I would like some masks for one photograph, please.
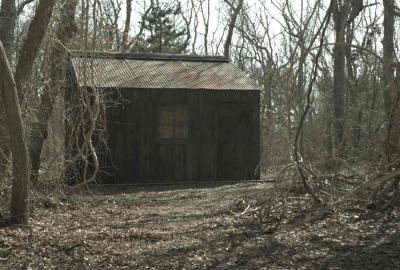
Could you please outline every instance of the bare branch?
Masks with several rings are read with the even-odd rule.
[[[23,13],[25,7],[31,3],[35,1],[36,0],[26,0],[21,3],[20,4],[17,9],[16,16],[17,14],[17,17],[22,14],[22,11]]]

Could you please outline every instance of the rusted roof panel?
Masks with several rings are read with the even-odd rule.
[[[259,90],[257,84],[244,73],[224,58],[201,57],[169,55],[155,55],[149,58],[142,55],[132,54],[126,55],[113,54],[111,55],[94,55],[86,56],[82,55],[72,56],[71,60],[78,83],[81,86],[108,88],[163,89],[189,89],[230,90]]]

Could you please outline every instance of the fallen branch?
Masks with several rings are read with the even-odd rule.
[[[230,211],[231,213],[235,215],[235,217],[239,217],[247,213],[248,212],[254,212],[258,210],[259,209],[258,207],[252,208],[250,208],[250,204],[249,203],[247,207],[246,208],[246,209],[239,213],[235,213],[234,211]]]
[[[69,188],[68,191],[71,193],[73,193],[87,187],[89,183],[90,184],[95,182],[95,179],[91,179],[86,181],[85,181]]]
[[[70,252],[74,249],[80,247],[84,247],[91,255],[95,255],[94,253],[88,246],[84,241],[82,241],[78,243],[73,245],[70,247],[64,249],[66,252]]]
[[[341,203],[341,202],[346,201],[351,198],[351,197],[362,189],[370,188],[375,186],[378,185],[382,185],[395,178],[400,177],[400,169],[397,170],[390,174],[375,178],[374,178],[363,183],[355,188],[351,191],[343,198],[331,204],[330,206],[334,206]]]

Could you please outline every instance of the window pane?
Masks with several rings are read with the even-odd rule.
[[[188,121],[187,110],[185,106],[177,106],[173,107],[169,106],[161,107],[159,111],[159,137],[163,139],[183,139],[187,138],[188,134]]]
[[[173,127],[169,126],[160,126],[159,133],[160,131],[160,138],[164,138],[165,139],[173,137],[174,131],[173,132]]]

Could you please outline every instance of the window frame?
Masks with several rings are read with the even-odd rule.
[[[157,113],[157,140],[162,143],[167,143],[171,142],[176,143],[186,143],[189,138],[189,113],[187,105],[177,104],[175,105],[162,105],[158,106]],[[162,136],[162,127],[169,126],[172,130],[172,136]],[[167,125],[163,124],[163,113],[172,115],[172,123],[167,123]],[[181,112],[184,114],[183,120],[183,124],[179,124],[175,117],[175,116]],[[181,132],[176,132],[178,128],[182,128],[183,136],[176,136]]]

